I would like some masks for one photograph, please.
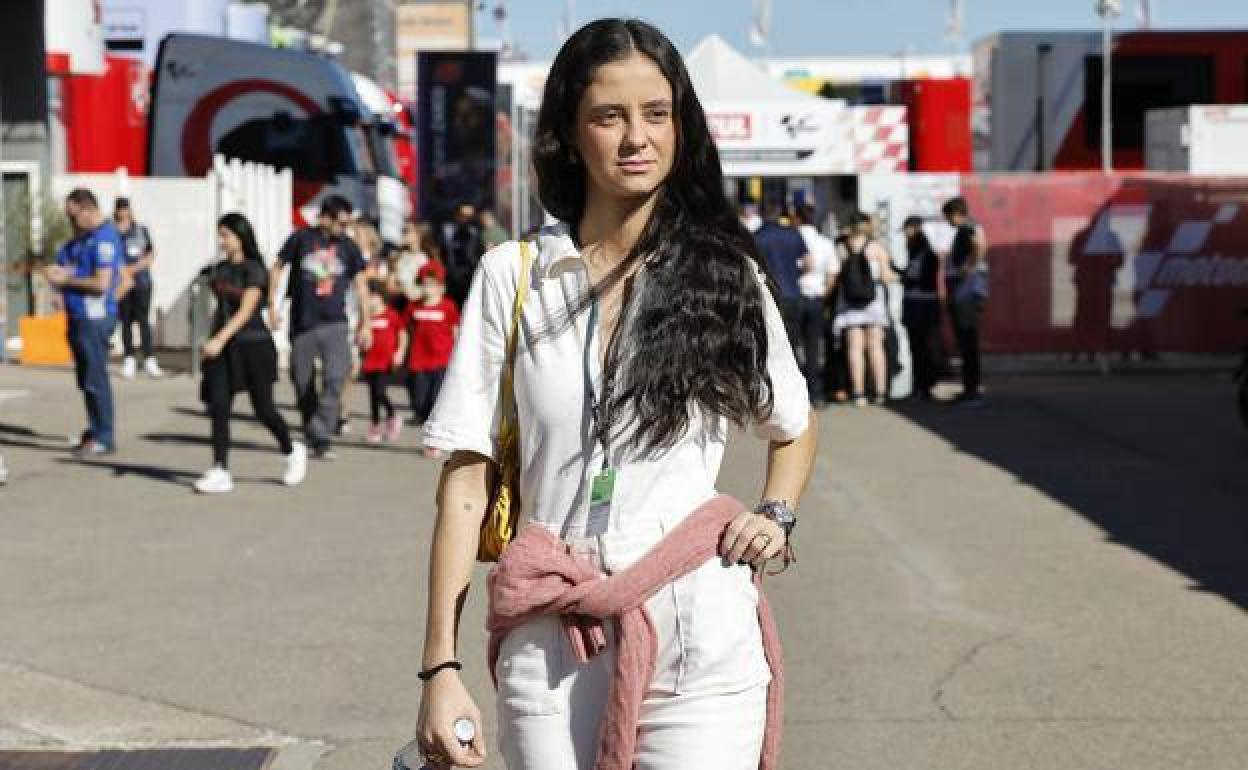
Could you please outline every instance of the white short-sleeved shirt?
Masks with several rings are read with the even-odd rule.
[[[524,515],[563,537],[600,534],[587,530],[589,482],[602,466],[602,450],[592,433],[586,378],[586,349],[588,274],[566,225],[556,225],[541,230],[528,297],[523,309],[522,334],[516,361],[515,390],[520,429],[521,465],[519,489]],[[424,445],[449,451],[468,450],[496,458],[499,380],[521,262],[519,244],[509,241],[483,256],[462,311],[460,334],[436,405],[424,428]],[[674,522],[716,494],[715,485],[729,431],[726,419],[695,416],[684,437],[658,457],[640,457],[612,446],[610,460],[617,473],[608,530],[625,530],[645,520]],[[794,440],[806,430],[809,412],[807,389],[794,358],[783,324],[769,292],[763,287],[774,407],[770,418],[754,427],[758,437],[779,441]],[[597,333],[588,356],[588,370],[596,389],[601,385]]]
[[[523,516],[568,541],[575,548],[598,552],[603,567],[614,572],[632,563],[700,504],[712,498],[729,431],[725,418],[695,418],[676,445],[656,456],[642,457],[612,447],[611,462],[617,475],[609,517],[590,519],[588,497],[591,479],[602,466],[602,450],[592,434],[586,379],[600,392],[601,379],[598,334],[586,351],[588,273],[565,225],[556,225],[540,232],[529,294],[524,307],[516,365],[515,388],[520,430],[520,497]],[[714,559],[656,592],[646,603],[660,642],[651,688],[664,692],[712,694],[738,692],[770,681],[756,616],[758,597],[747,566],[726,566]],[[424,444],[449,451],[468,450],[496,458],[499,380],[521,262],[519,244],[510,241],[484,255],[464,305],[459,336],[437,403],[424,428]],[[769,419],[753,427],[761,438],[792,441],[805,431],[810,413],[807,392],[771,294],[763,287],[774,409]],[[526,653],[532,658],[500,664],[500,692],[510,693],[505,700],[538,703],[551,698],[548,686],[566,655],[560,633],[543,634],[545,644]]]
[[[803,296],[811,298],[825,297],[831,280],[839,271],[839,260],[834,242],[823,235],[812,225],[801,225],[798,229],[806,246],[808,258],[812,260],[812,266],[798,278],[799,290]]]

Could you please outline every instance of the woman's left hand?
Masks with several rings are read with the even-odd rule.
[[[767,561],[783,552],[786,542],[783,529],[772,520],[762,515],[751,512],[742,512],[726,527],[721,539],[719,552],[728,565],[748,563],[756,570],[762,569]]]

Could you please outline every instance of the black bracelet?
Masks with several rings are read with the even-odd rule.
[[[446,669],[453,669],[457,671],[462,670],[462,663],[456,660],[449,660],[418,673],[418,678],[422,681],[426,682],[433,678],[439,672]]]

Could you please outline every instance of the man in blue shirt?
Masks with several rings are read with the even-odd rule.
[[[74,454],[79,459],[86,459],[115,452],[113,401],[107,366],[110,339],[116,323],[117,307],[115,295],[123,246],[116,229],[101,213],[96,197],[90,190],[76,188],[66,197],[65,212],[73,227],[74,237],[59,248],[55,265],[47,267],[46,276],[50,284],[61,291],[68,320],[68,337],[74,360],[77,385],[83,393],[88,419],[88,428]]]
[[[754,233],[755,242],[765,262],[766,271],[778,290],[776,301],[784,322],[792,347],[798,351],[801,296],[799,278],[811,262],[804,239],[797,229],[779,222],[784,210],[781,202],[773,200],[767,202],[764,210],[762,226]]]

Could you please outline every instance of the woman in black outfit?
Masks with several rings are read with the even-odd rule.
[[[306,446],[291,440],[288,426],[273,403],[273,385],[277,378],[277,352],[271,333],[260,313],[268,287],[268,273],[258,249],[252,228],[245,216],[229,212],[218,221],[218,238],[225,258],[214,267],[211,274],[211,285],[217,301],[212,336],[204,343],[202,351],[205,361],[203,390],[212,420],[212,437],[214,464],[193,486],[200,493],[222,493],[231,491],[234,485],[226,463],[230,441],[229,424],[234,393],[243,390],[248,392],[257,419],[272,432],[287,460],[282,480],[288,487],[300,483],[306,474]]]
[[[944,303],[943,267],[941,258],[932,247],[923,229],[923,220],[915,215],[906,219],[903,225],[909,260],[902,276],[904,289],[903,322],[910,339],[914,366],[914,392],[922,398],[931,398],[932,389],[946,373],[947,362],[941,330],[941,309]]]

